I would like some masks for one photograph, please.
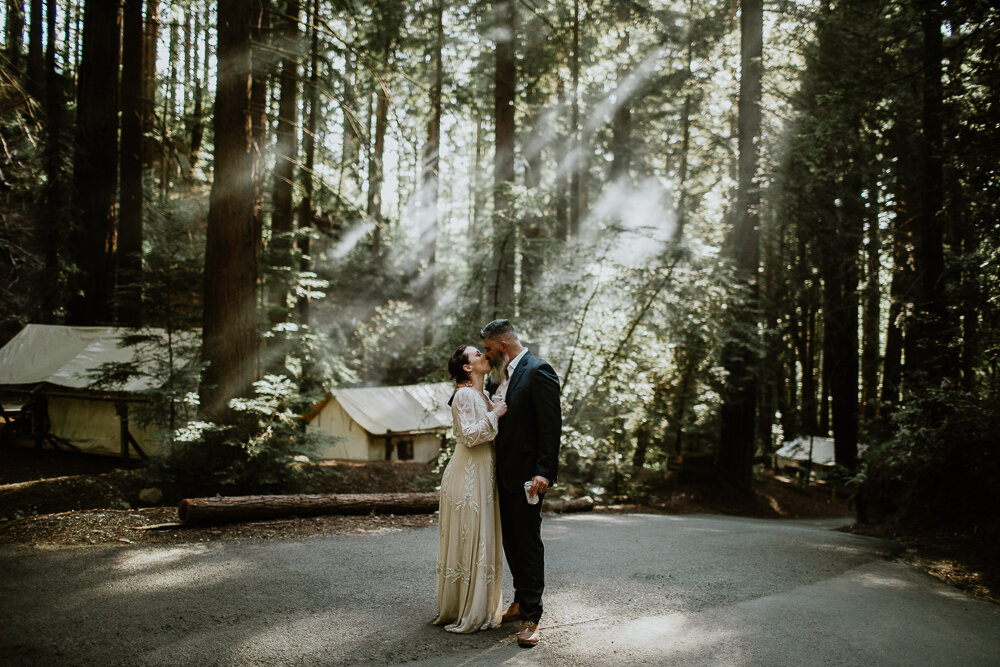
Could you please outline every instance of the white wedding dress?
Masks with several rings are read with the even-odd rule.
[[[437,617],[433,622],[451,632],[466,633],[499,626],[502,613],[502,546],[499,511],[496,496],[494,440],[497,433],[497,417],[490,409],[485,395],[470,386],[457,389],[452,402],[452,412],[456,444],[455,451],[443,474],[440,495],[439,538],[437,566]]]

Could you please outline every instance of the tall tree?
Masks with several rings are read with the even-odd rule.
[[[5,27],[5,51],[8,60],[16,71],[20,67],[22,55],[24,22],[24,0],[6,0]]]
[[[429,279],[425,294],[433,300],[436,250],[436,238],[439,213],[438,207],[439,189],[442,106],[442,94],[444,75],[443,57],[444,43],[444,0],[435,0],[433,7],[434,35],[432,45],[432,60],[433,66],[431,96],[431,116],[427,124],[427,134],[424,150],[421,171],[422,176],[420,189],[422,202],[420,216],[424,221],[421,236],[418,242],[421,247],[421,259],[427,262],[427,270]]]
[[[158,153],[154,134],[157,73],[157,62],[159,26],[159,0],[146,0],[146,5],[144,19],[144,35],[142,67],[143,71],[143,91],[141,99],[142,113],[142,129],[145,145],[143,151],[144,167],[151,168]]]
[[[41,295],[38,320],[42,322],[54,322],[57,311],[64,305],[61,258],[65,251],[66,240],[63,225],[56,222],[72,219],[69,202],[71,189],[64,166],[67,150],[65,100],[63,78],[56,68],[56,0],[48,0],[46,8],[47,36],[45,61],[46,121],[46,138],[44,150],[44,165],[46,176],[43,197],[46,215],[40,216],[37,225],[39,229],[38,237],[43,247],[45,281],[40,281]]]
[[[143,152],[142,104],[143,80],[143,46],[144,38],[142,8],[143,0],[125,0],[123,7],[123,29],[121,91],[121,171],[120,178],[121,198],[118,239],[118,273],[121,286],[119,293],[119,319],[122,324],[139,327],[141,321],[141,293],[136,286],[142,270],[143,184],[144,159]]]
[[[319,0],[313,0],[310,6],[306,23],[308,28],[310,38],[309,59],[309,76],[304,95],[308,108],[303,135],[303,160],[299,173],[302,189],[302,196],[298,209],[298,226],[300,231],[312,231],[313,223],[314,170],[316,149],[316,136],[319,114],[319,96],[318,79],[319,57],[319,31],[316,25],[316,19],[319,9]],[[299,268],[304,272],[312,271],[311,244],[310,234],[302,233],[298,240],[298,253],[301,258]],[[298,301],[297,306],[300,323],[308,326],[310,321],[310,300],[308,296],[302,296]],[[310,373],[303,373],[303,377],[308,377]]]
[[[27,88],[30,94],[39,99],[42,97],[44,88],[43,41],[43,0],[31,0],[30,7],[28,56],[27,65]]]
[[[202,413],[209,418],[228,419],[227,405],[230,398],[249,394],[257,375],[258,342],[255,312],[257,294],[259,231],[256,225],[252,173],[253,164],[251,127],[252,27],[259,16],[259,8],[244,0],[219,0],[217,10],[218,30],[217,84],[213,124],[215,140],[214,170],[206,232],[203,335],[203,360],[208,363],[200,389]]]
[[[83,43],[78,75],[74,170],[74,202],[79,215],[74,231],[71,247],[78,272],[78,279],[68,307],[67,322],[74,324],[112,323],[116,240],[115,224],[118,165],[118,78],[121,26],[119,5],[101,0],[87,0],[84,11]]]
[[[757,273],[760,261],[759,232],[760,191],[758,178],[759,146],[761,130],[761,111],[760,106],[762,79],[763,0],[741,0],[740,5],[740,77],[738,111],[738,188],[734,224],[729,243],[739,281],[749,287],[744,299],[737,305],[731,336],[723,351],[723,362],[727,375],[722,407],[718,465],[720,476],[738,489],[748,493],[752,485],[752,459],[754,455],[758,341],[756,337]]]
[[[277,271],[271,287],[271,323],[275,324],[286,319],[288,308],[287,303],[293,259],[292,253],[293,211],[293,181],[298,152],[297,130],[298,124],[298,82],[299,21],[300,5],[299,0],[286,0],[282,20],[282,36],[278,44],[281,54],[280,101],[276,131],[275,162],[273,177],[273,206],[271,230],[272,238],[271,258]]]
[[[494,271],[488,285],[492,317],[514,316],[515,302],[515,259],[518,230],[514,214],[511,189],[515,180],[515,101],[517,81],[516,45],[517,25],[516,3],[512,0],[499,0],[494,7],[495,60],[494,83],[494,115],[495,131],[493,241]]]
[[[918,136],[920,175],[919,211],[915,221],[914,252],[915,269],[918,281],[918,297],[915,301],[912,338],[908,347],[914,366],[932,384],[946,377],[957,377],[957,357],[954,353],[954,331],[947,308],[947,278],[944,259],[945,217],[942,212],[943,176],[942,99],[943,95],[942,72],[943,53],[941,28],[943,11],[940,0],[922,0],[918,5],[922,36],[921,131]]]

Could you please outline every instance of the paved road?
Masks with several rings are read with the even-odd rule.
[[[40,549],[4,547],[0,552],[0,665],[279,665],[408,664],[429,665],[594,665],[617,664],[694,665],[1000,665],[1000,606],[969,597],[916,570],[883,559],[891,544],[830,530],[840,522],[791,522],[706,516],[578,515],[544,519],[548,568],[542,643],[534,649],[519,649],[511,638],[516,626],[457,637],[427,623],[434,615],[434,568],[437,528],[283,541],[209,543],[164,547],[137,546]]]

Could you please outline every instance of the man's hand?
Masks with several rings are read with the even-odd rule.
[[[550,484],[549,480],[545,477],[536,475],[531,479],[532,484],[529,490],[530,494],[537,495],[544,493],[546,491]]]

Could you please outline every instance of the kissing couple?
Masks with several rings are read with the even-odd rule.
[[[448,371],[457,385],[450,401],[456,445],[455,451],[444,471],[440,487],[439,540],[436,573],[438,614],[433,623],[459,634],[497,627],[508,621],[521,620],[517,642],[527,648],[538,644],[544,582],[544,551],[541,536],[541,499],[557,477],[561,426],[559,379],[551,366],[524,347],[510,322],[502,319],[487,323],[480,332],[483,350],[461,344],[448,360]],[[503,612],[501,545],[513,580],[513,600]]]

